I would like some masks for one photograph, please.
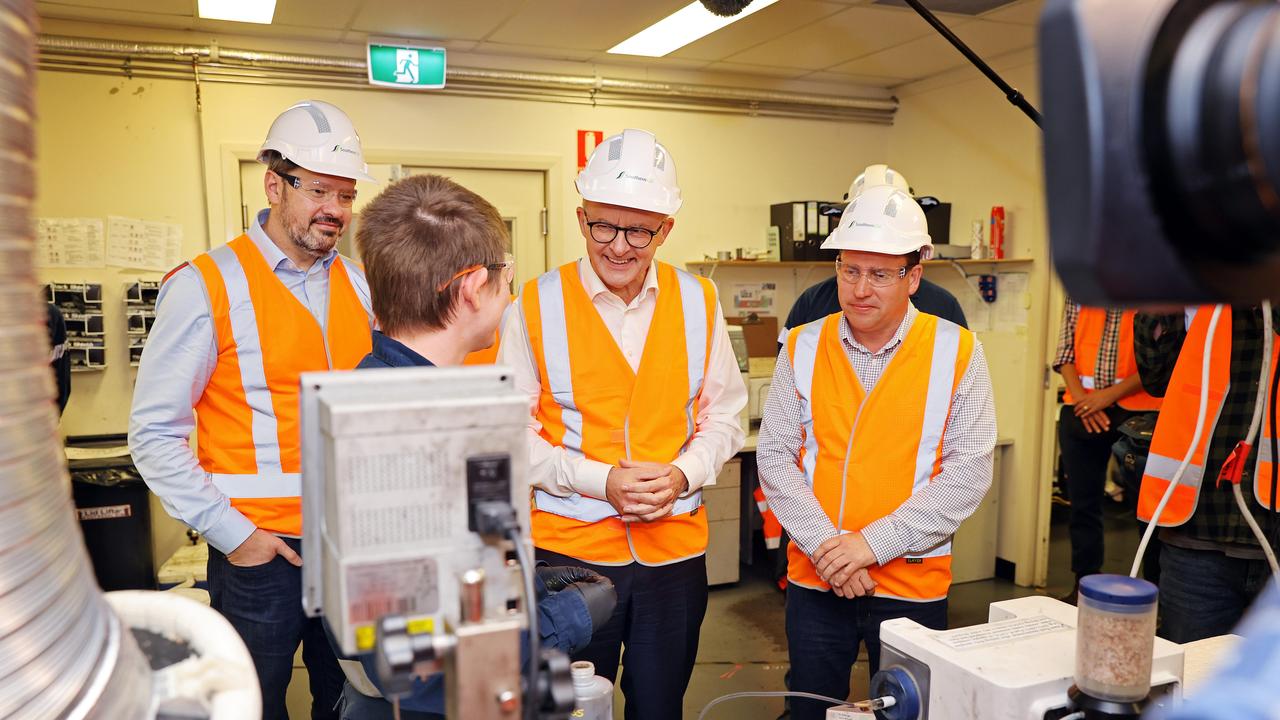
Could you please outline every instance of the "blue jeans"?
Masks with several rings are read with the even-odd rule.
[[[571,655],[573,661],[584,660],[594,662],[596,674],[613,681],[618,674],[620,650],[622,667],[621,688],[625,699],[624,714],[626,720],[670,720],[683,717],[683,699],[695,664],[701,624],[706,611],[708,596],[705,556],[661,566],[647,566],[635,562],[621,566],[592,565],[554,552],[538,549],[537,558],[553,565],[573,565],[589,568],[611,579],[617,592],[617,604],[611,619],[593,633],[591,643],[584,649]]]
[[[860,643],[866,643],[871,675],[878,671],[880,660],[880,622],[895,618],[909,618],[927,627],[942,630],[947,626],[947,600],[913,602],[877,597],[841,598],[833,593],[807,589],[790,583],[786,598],[786,628],[791,668],[789,686],[791,690],[819,694],[838,699],[846,699],[850,691],[850,673],[857,656]],[[823,720],[829,703],[799,698],[791,698],[791,720]]]
[[[1186,643],[1231,632],[1268,580],[1270,573],[1266,560],[1250,560],[1230,557],[1218,551],[1188,549],[1165,542],[1161,550],[1160,561],[1159,607],[1161,619],[1160,636],[1175,643]]]
[[[227,618],[243,639],[255,663],[263,699],[263,720],[289,720],[285,700],[293,669],[293,658],[301,642],[304,663],[308,671],[312,702],[311,716],[313,720],[338,720],[337,706],[345,680],[320,620],[306,617],[302,609],[301,570],[279,556],[261,566],[243,567],[231,565],[222,553],[210,546],[207,569],[211,606]],[[296,552],[301,553],[301,540],[282,538]]]
[[[343,689],[340,707],[339,720],[391,720],[395,717],[392,703],[384,699],[365,696],[353,687],[350,683],[346,683]],[[401,709],[399,716],[400,720],[445,720],[443,715],[419,712]]]

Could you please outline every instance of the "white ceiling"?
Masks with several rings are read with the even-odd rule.
[[[278,0],[273,24],[259,25],[197,19],[196,0],[38,0],[37,7],[41,17],[194,32],[218,37],[228,46],[231,34],[362,45],[370,35],[434,40],[456,53],[592,63],[599,65],[643,65],[651,68],[891,88],[967,64],[962,56],[911,10],[870,5],[872,0],[783,0],[663,58],[632,58],[607,54],[605,50],[689,2],[682,0]],[[1011,4],[977,17],[943,14],[939,16],[982,57],[987,58],[1034,46],[1041,0],[1015,0]]]

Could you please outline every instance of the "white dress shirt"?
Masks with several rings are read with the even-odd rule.
[[[147,340],[138,370],[130,418],[129,445],[135,466],[170,515],[204,535],[210,545],[225,553],[235,550],[257,527],[234,507],[203,470],[188,441],[196,423],[194,408],[201,398],[217,363],[217,343],[209,303],[199,271],[189,264],[174,272],[162,285],[157,301],[155,322]],[[309,311],[324,331],[328,314],[329,268],[339,256],[335,250],[302,271],[276,246],[263,229],[269,210],[260,211],[247,233],[276,276]],[[370,301],[363,283],[352,282],[363,307],[369,312]]]
[[[738,417],[748,398],[728,336],[722,310],[718,307],[711,350],[696,419],[696,430],[685,452],[671,462],[683,472],[688,482],[686,496],[707,485],[713,485],[720,469],[744,444],[745,438]],[[531,417],[528,432],[530,447],[529,484],[563,498],[573,493],[604,500],[607,477],[612,465],[572,454],[561,447],[553,446],[539,435],[541,425],[535,414],[541,387],[537,364],[532,357],[519,300],[515,301],[517,311],[508,313],[504,322],[497,363],[513,367],[515,386],[530,397]],[[650,264],[639,295],[627,304],[604,285],[586,257],[577,261],[580,277],[594,307],[632,369],[638,370],[656,307],[658,288],[656,265]]]

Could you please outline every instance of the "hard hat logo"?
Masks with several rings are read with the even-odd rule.
[[[269,152],[273,151],[299,166],[315,173],[365,181],[378,182],[369,173],[363,155],[359,137],[349,117],[338,107],[322,101],[308,100],[296,104],[282,112],[273,123],[258,154],[259,162],[267,162]]]
[[[864,188],[858,198],[845,209],[840,223],[822,245],[822,249],[852,250],[902,256],[919,250],[924,260],[931,256],[932,248],[923,211],[919,204],[905,192],[892,185],[878,185]]]
[[[682,196],[677,182],[675,165],[666,148],[659,144],[653,134],[643,130],[629,129],[605,140],[596,147],[574,185],[585,200],[669,215],[674,215],[682,205]]]

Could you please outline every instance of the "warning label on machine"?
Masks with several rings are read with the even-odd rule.
[[[1033,616],[1002,621],[940,633],[935,637],[938,641],[956,650],[964,650],[1009,642],[1039,635],[1066,630],[1071,631],[1075,628],[1046,616]]]
[[[348,567],[346,573],[349,622],[353,624],[373,622],[386,615],[399,614],[425,614],[437,612],[439,604],[436,563],[431,557],[411,560],[398,561]]]

